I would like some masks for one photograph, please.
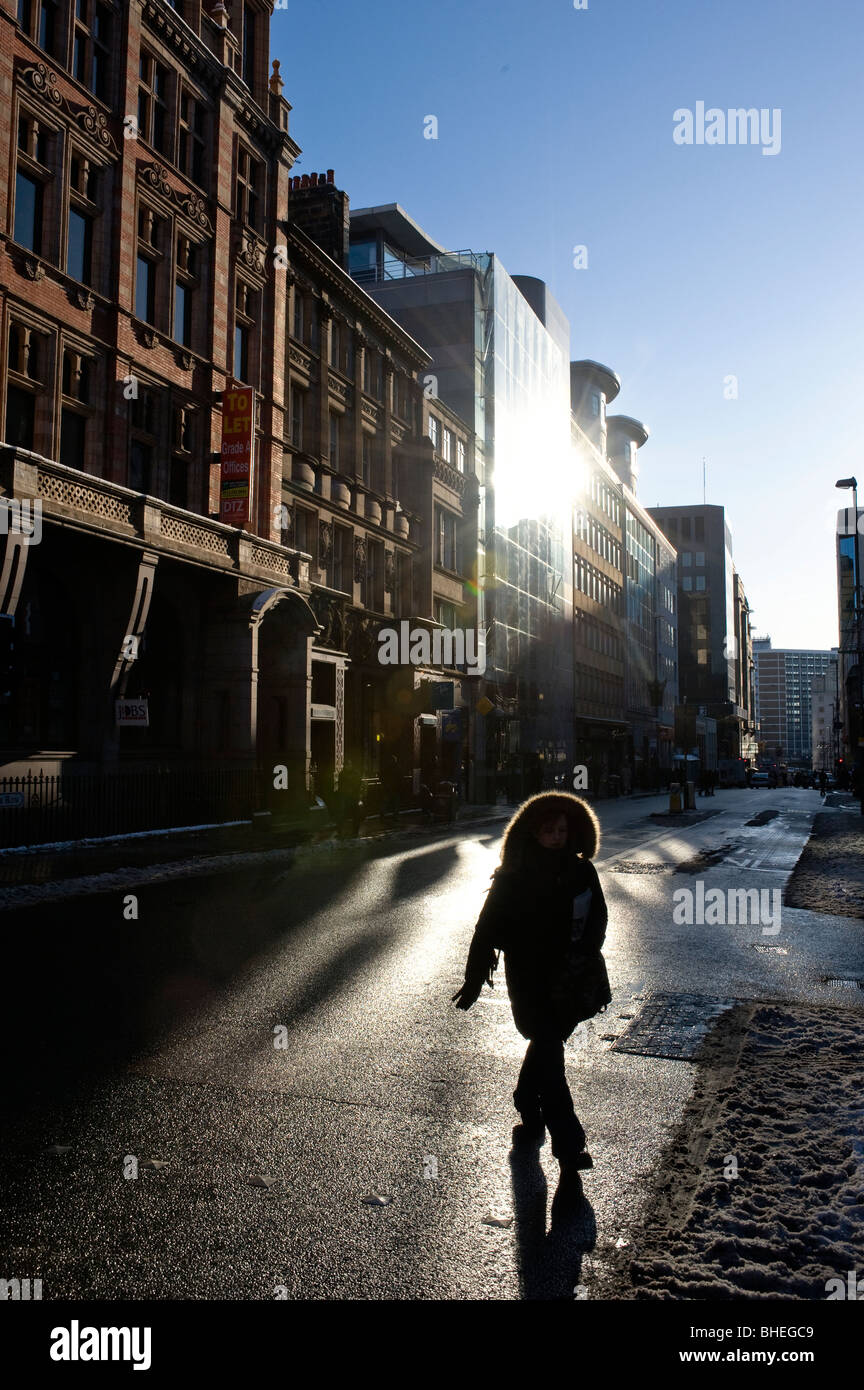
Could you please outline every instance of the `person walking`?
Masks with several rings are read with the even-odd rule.
[[[465,1011],[477,1001],[485,981],[492,985],[498,950],[504,953],[506,978],[515,1026],[529,1044],[512,1099],[522,1122],[514,1131],[515,1142],[543,1142],[548,1126],[553,1154],[560,1163],[562,1174],[594,1166],[586,1147],[586,1134],[575,1111],[565,1072],[564,1044],[579,1022],[595,1015],[612,1000],[601,951],[607,927],[607,908],[597,872],[591,862],[599,844],[599,821],[588,803],[569,793],[542,793],[527,800],[514,815],[504,835],[500,862],[474,931],[466,966],[464,983],[451,1000]]]

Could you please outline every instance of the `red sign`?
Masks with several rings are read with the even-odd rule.
[[[254,425],[254,391],[249,387],[226,389],[223,396],[220,493],[220,520],[230,524],[247,525],[250,520]]]

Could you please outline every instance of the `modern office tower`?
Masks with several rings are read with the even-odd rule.
[[[737,760],[747,757],[747,747],[752,748],[752,713],[745,700],[747,652],[742,641],[742,587],[737,585],[732,553],[732,541],[723,506],[704,505],[655,507],[648,510],[678,550],[679,648],[679,686],[681,701],[704,708],[704,713],[717,721],[718,759]]]
[[[511,794],[522,794],[565,774],[572,763],[572,656],[569,637],[572,612],[570,545],[569,332],[567,321],[544,284],[532,277],[511,276],[492,252],[446,252],[395,203],[351,212],[351,270],[357,282],[430,353],[432,361],[422,385],[428,397],[440,399],[475,429],[478,488],[478,609],[487,644],[486,701],[492,708],[477,723],[474,766],[489,795],[506,785]]]
[[[574,513],[574,695],[578,762],[588,761],[600,795],[610,779],[613,791],[620,785],[654,786],[671,774],[674,761],[674,729],[677,694],[677,638],[675,550],[635,495],[638,475],[637,452],[649,437],[645,426],[628,416],[607,416],[607,405],[621,390],[617,375],[602,364],[587,360],[570,363],[573,442],[579,488]]]
[[[753,644],[756,666],[756,693],[758,712],[760,757],[766,761],[809,769],[813,765],[811,689],[814,677],[827,675],[833,658],[831,651],[808,649],[774,649],[770,637],[755,638]]]
[[[840,715],[842,722],[842,753],[849,767],[861,762],[864,751],[864,662],[861,657],[864,646],[864,622],[862,616],[864,594],[859,574],[861,562],[862,530],[864,526],[864,513],[860,509],[857,514],[850,507],[837,512],[837,579],[839,643],[838,664]]]
[[[833,649],[830,656],[827,673],[813,676],[811,683],[811,750],[813,770],[833,772],[838,768],[840,756],[840,735],[842,730],[837,649]]]

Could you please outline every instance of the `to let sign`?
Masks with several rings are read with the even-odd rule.
[[[226,390],[223,396],[220,493],[220,521],[230,524],[245,525],[250,521],[254,426],[254,393],[251,387],[239,387]]]

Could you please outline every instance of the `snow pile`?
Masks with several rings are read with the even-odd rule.
[[[635,1257],[630,1265],[630,1298],[721,1299],[782,1298],[825,1300],[851,1270],[864,1277],[864,1104],[861,1083],[861,1041],[864,1011],[759,1005],[753,1009],[738,1065],[714,1098],[713,1129],[697,1170],[690,1168],[691,1193],[681,1193],[681,1182],[667,1177],[657,1211],[648,1213],[643,1234],[633,1239]],[[700,1125],[700,1117],[690,1114],[690,1132]]]

